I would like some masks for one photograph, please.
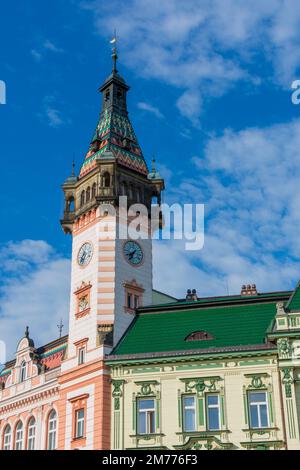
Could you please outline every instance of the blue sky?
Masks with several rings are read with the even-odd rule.
[[[286,289],[295,285],[300,275],[299,206],[300,188],[300,107],[291,104],[291,82],[300,78],[300,4],[293,0],[255,0],[248,2],[237,0],[186,0],[183,9],[181,0],[75,1],[71,0],[44,2],[29,0],[2,4],[0,39],[0,77],[7,85],[7,105],[0,105],[0,150],[2,163],[0,252],[2,259],[0,282],[0,314],[2,335],[10,338],[10,350],[28,322],[40,344],[57,335],[56,325],[62,316],[67,321],[71,238],[64,235],[59,225],[63,201],[60,185],[69,174],[73,157],[79,169],[94,130],[100,109],[100,97],[97,90],[110,71],[111,65],[109,40],[115,27],[119,37],[119,70],[131,87],[129,94],[130,117],[148,163],[155,153],[162,175],[166,178],[166,201],[206,203],[206,235],[204,249],[198,253],[187,253],[180,242],[163,242],[155,244],[155,287],[182,297],[188,288],[197,288],[199,296],[239,292],[241,284],[256,282],[258,290]]]

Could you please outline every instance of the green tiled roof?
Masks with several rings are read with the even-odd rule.
[[[258,345],[264,345],[265,341],[266,331],[276,313],[276,304],[280,297],[282,301],[288,299],[288,295],[281,293],[281,296],[271,296],[263,302],[260,298],[254,299],[247,299],[242,303],[240,296],[238,302],[233,301],[228,306],[220,303],[219,307],[215,299],[215,305],[209,306],[197,302],[194,308],[187,309],[187,304],[172,311],[168,311],[165,305],[165,311],[151,312],[151,307],[137,316],[135,321],[112,353],[114,355],[124,355],[178,351],[197,350],[212,348],[223,348],[235,346]],[[191,341],[185,341],[186,336],[197,331],[205,331],[213,336],[213,340]],[[169,304],[168,309],[172,308]]]
[[[299,282],[290,299],[287,305],[286,306],[289,311],[299,311],[300,309],[300,282]]]

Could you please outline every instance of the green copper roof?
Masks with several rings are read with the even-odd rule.
[[[299,282],[290,299],[286,306],[286,308],[290,311],[299,311],[300,309],[300,282]]]
[[[113,355],[124,355],[178,351],[197,350],[212,348],[221,348],[234,346],[261,345],[265,343],[266,331],[276,313],[276,304],[280,296],[271,297],[263,302],[259,299],[245,299],[244,303],[234,301],[229,305],[216,305],[216,303],[210,307],[197,302],[194,308],[187,309],[187,304],[172,311],[167,311],[167,307],[156,313],[151,313],[151,308],[144,313],[142,312],[137,316],[135,321],[113,352]],[[194,341],[185,341],[186,336],[198,331],[205,331],[214,337],[210,340]],[[281,293],[281,300],[287,300],[288,296]],[[169,304],[168,309],[172,309]]]

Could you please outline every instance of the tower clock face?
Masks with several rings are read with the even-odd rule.
[[[77,256],[78,263],[80,266],[84,266],[88,265],[92,258],[93,252],[93,248],[91,244],[92,243],[86,242],[81,247],[78,253],[78,258]]]
[[[140,265],[142,263],[143,259],[143,251],[141,247],[137,242],[133,241],[128,241],[124,244],[123,251],[124,255],[126,259],[131,265],[136,266]]]

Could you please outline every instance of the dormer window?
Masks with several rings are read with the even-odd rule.
[[[26,368],[26,363],[24,360],[21,364],[20,371],[20,382],[24,382],[26,379],[26,372],[27,366]]]
[[[185,341],[204,341],[216,339],[208,332],[206,331],[197,331],[188,335],[185,339]]]

